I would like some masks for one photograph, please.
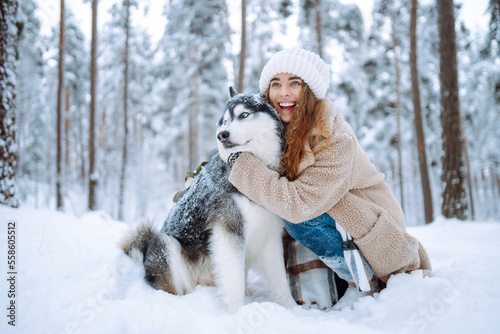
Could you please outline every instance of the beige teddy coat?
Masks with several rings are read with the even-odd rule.
[[[344,120],[342,115],[337,113],[332,102],[326,98],[327,116],[327,127],[331,132],[330,150],[323,150],[317,153],[312,153],[311,141],[305,146],[309,152],[301,162],[298,179],[292,181],[267,168],[262,162],[249,153],[242,153],[233,165],[229,180],[236,188],[252,200],[292,223],[300,223],[327,213],[350,233],[359,249],[370,264],[376,276],[386,282],[391,274],[410,271],[418,269],[431,270],[431,264],[426,251],[420,242],[414,237],[407,233],[402,209],[384,179],[384,175],[378,172],[359,143],[352,129]],[[319,131],[313,130],[313,137]]]

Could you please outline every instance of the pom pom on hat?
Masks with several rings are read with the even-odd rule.
[[[259,91],[264,94],[268,88],[271,80],[276,75],[282,73],[288,73],[299,76],[310,88],[316,98],[321,99],[325,98],[330,81],[330,75],[328,67],[320,57],[314,53],[300,48],[289,48],[276,53],[272,56],[262,71],[259,83]]]

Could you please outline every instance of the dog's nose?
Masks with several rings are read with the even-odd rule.
[[[217,136],[217,137],[220,142],[224,142],[225,141],[229,138],[230,134],[228,131],[221,131]]]

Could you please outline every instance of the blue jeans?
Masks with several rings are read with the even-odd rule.
[[[288,232],[293,238],[313,252],[342,279],[349,281],[353,280],[352,276],[347,266],[343,252],[343,242],[340,234],[335,227],[335,221],[326,213],[311,220],[296,224],[290,222],[285,220],[285,226]]]

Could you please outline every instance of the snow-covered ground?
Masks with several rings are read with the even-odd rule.
[[[212,287],[199,287],[191,294],[182,297],[155,290],[144,282],[142,269],[125,256],[116,244],[128,227],[101,212],[89,213],[79,217],[49,210],[15,209],[0,206],[0,263],[4,276],[1,280],[0,290],[2,315],[0,333],[115,333],[119,334],[132,333],[500,333],[500,222],[462,222],[438,218],[436,222],[428,226],[409,228],[410,232],[422,241],[429,253],[434,267],[434,277],[424,279],[421,272],[392,276],[386,289],[372,297],[349,291],[335,308],[325,311],[297,306],[291,309],[286,309],[267,300],[258,279],[252,282],[256,296],[246,298],[246,304],[236,314],[227,314]],[[7,261],[8,251],[7,246],[8,224],[11,220],[17,222],[16,239],[16,327],[9,326],[8,308],[12,299],[7,296],[10,289]]]

